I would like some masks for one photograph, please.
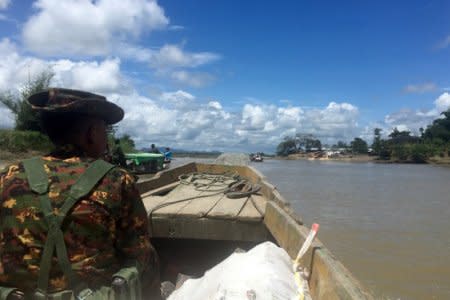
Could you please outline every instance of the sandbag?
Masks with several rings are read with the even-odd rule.
[[[226,259],[205,273],[203,277],[196,279],[188,279],[179,289],[175,290],[168,299],[171,300],[203,300],[207,299],[216,300],[250,300],[254,299],[261,300],[290,300],[299,298],[298,287],[295,281],[292,266],[292,261],[285,250],[270,242],[265,242],[256,246],[247,252],[243,253],[234,253]]]

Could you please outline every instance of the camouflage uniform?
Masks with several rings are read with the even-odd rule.
[[[0,173],[0,298],[4,297],[11,287],[17,288],[29,295],[44,290],[44,295],[61,291],[72,291],[77,295],[80,290],[107,290],[111,285],[113,275],[137,272],[144,287],[158,286],[159,281],[157,257],[149,238],[147,214],[132,176],[125,170],[89,157],[73,146],[61,145],[54,153],[33,161],[38,163],[38,169],[30,169],[29,160],[11,165]],[[34,109],[50,113],[62,113],[89,114],[103,119],[106,124],[113,124],[123,119],[123,110],[101,96],[81,91],[62,89],[50,89],[47,91],[36,94],[28,99]],[[85,178],[92,184],[84,184],[86,193],[73,197],[72,186],[82,187],[76,183],[79,178]],[[101,165],[105,172],[98,175],[94,181],[89,181],[92,177],[83,175],[92,174],[88,169],[94,170]],[[29,174],[39,174],[40,183],[46,186],[43,192],[36,190],[35,177]],[[48,274],[48,279],[41,274]],[[60,251],[65,247],[67,251]]]
[[[149,240],[147,215],[132,177],[123,169],[113,168],[87,197],[78,201],[64,221],[64,238],[72,266],[83,281],[94,287],[111,284],[112,275],[119,270],[127,260],[135,260],[138,264],[141,273],[155,271],[156,257]],[[41,255],[41,251],[46,239],[46,228],[39,206],[39,197],[30,190],[22,162],[8,167],[0,175],[0,216],[3,225],[0,232],[0,285],[13,286],[27,292],[35,290]],[[54,209],[60,208],[70,187],[85,170],[92,161],[71,151],[62,151],[57,156],[51,155],[42,158],[45,163],[45,170],[49,178],[49,197]],[[49,292],[67,289],[68,283],[54,258],[49,284]]]

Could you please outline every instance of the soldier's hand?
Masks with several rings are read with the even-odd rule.
[[[111,283],[112,288],[116,294],[125,294],[127,290],[127,284],[125,279],[121,277],[117,276],[115,276],[114,278],[113,276],[112,285]]]
[[[25,298],[25,294],[21,291],[16,289],[7,296],[6,300],[24,300]]]

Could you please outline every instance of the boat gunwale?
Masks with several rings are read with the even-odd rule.
[[[193,162],[179,167],[159,172],[151,179],[138,183],[138,188],[141,193],[172,183],[177,180],[179,175],[192,172],[222,170],[241,170],[240,175],[248,178],[254,183],[261,184],[261,192],[267,199],[267,208],[264,223],[280,246],[284,248],[293,259],[309,233],[309,229],[304,225],[301,218],[293,209],[288,201],[282,196],[274,185],[268,182],[266,177],[252,166],[235,166],[197,163]],[[373,297],[351,273],[324,245],[320,240],[316,239],[302,262],[310,271],[309,285],[313,299],[373,299]]]

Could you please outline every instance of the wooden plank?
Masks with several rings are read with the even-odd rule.
[[[187,199],[199,196],[202,192],[197,190],[191,185],[180,184],[178,187],[173,190],[168,194],[164,196],[164,200],[160,205],[168,205],[154,211],[152,216],[161,216],[172,217],[176,216],[179,211],[185,206],[192,200],[188,200],[176,203],[175,202],[180,200]]]
[[[231,199],[224,196],[214,207],[207,215],[208,218],[225,219],[236,219],[243,207],[247,203],[248,197],[239,198],[235,199]]]
[[[169,192],[174,189],[179,185],[179,181],[177,181],[172,183],[171,183],[158,188],[154,189],[142,194],[141,195],[142,198],[149,196],[160,195]]]
[[[251,195],[241,211],[238,216],[238,219],[241,221],[257,222],[261,221],[265,214],[266,200],[262,195],[258,195],[254,194],[256,195]]]
[[[203,217],[207,215],[209,211],[213,209],[213,208],[224,196],[223,192],[217,191],[220,187],[215,186],[210,188],[216,191],[210,191],[212,192],[205,191],[201,193],[199,198],[189,201],[178,213],[178,215],[186,217]],[[234,178],[223,182],[223,187],[224,189],[230,184],[234,182]],[[210,197],[206,195],[211,194]]]
[[[150,225],[152,237],[158,238],[191,239],[218,240],[249,241],[261,242],[273,239],[263,222],[242,222],[226,220],[203,218],[176,218],[154,217]]]
[[[219,194],[215,193],[212,195],[207,197],[203,197],[195,199],[191,201],[184,207],[178,212],[178,215],[182,215],[184,217],[192,217],[196,218],[205,217],[212,208],[224,197],[224,193]]]
[[[165,197],[161,196],[148,196],[143,198],[142,199],[143,203],[146,209],[148,216],[152,211],[153,209],[164,201],[165,201]]]

